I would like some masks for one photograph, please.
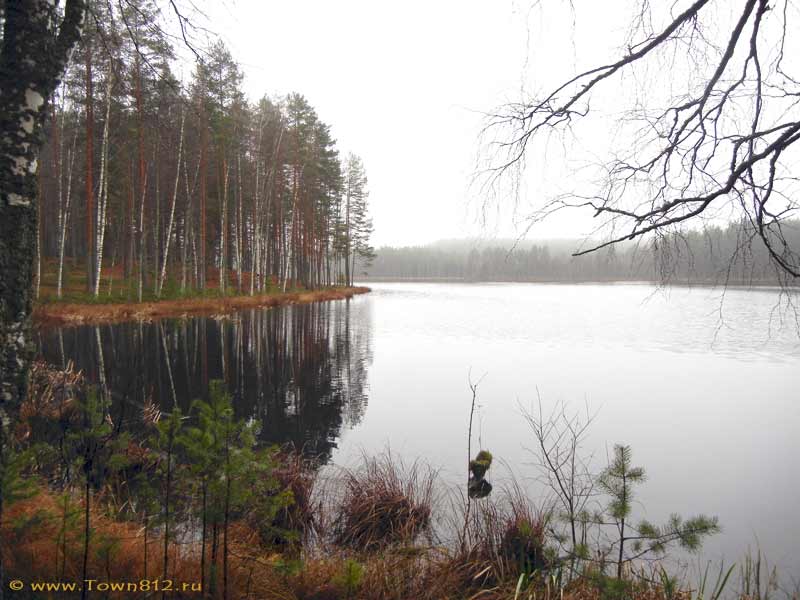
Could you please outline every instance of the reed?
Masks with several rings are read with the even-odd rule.
[[[436,475],[433,470],[416,461],[408,468],[387,450],[378,457],[363,457],[363,464],[357,469],[345,470],[343,478],[344,493],[336,515],[336,524],[333,529],[333,539],[336,546],[365,551],[373,551],[394,544],[408,544],[413,542],[422,534],[430,532]]]
[[[277,483],[276,490],[290,496],[287,502],[279,508],[270,525],[266,539],[262,534],[262,542],[268,544],[296,551],[308,544],[315,533],[319,534],[321,529],[321,520],[318,508],[314,503],[314,498],[319,470],[313,460],[307,458],[290,446],[286,446],[274,455],[274,466],[270,474]],[[262,524],[254,523],[253,527],[258,528]]]

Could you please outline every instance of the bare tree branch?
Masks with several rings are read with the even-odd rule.
[[[654,30],[651,4],[643,2],[634,18],[628,47],[618,60],[580,72],[536,99],[504,105],[489,115],[482,135],[488,140],[488,166],[479,173],[487,193],[495,193],[502,180],[512,179],[516,190],[524,173],[525,160],[535,142],[546,144],[551,133],[573,132],[575,122],[603,115],[591,106],[592,95],[616,83],[621,84],[620,102],[629,104],[616,118],[624,141],[608,150],[608,159],[595,167],[601,175],[593,193],[570,192],[546,199],[529,216],[527,229],[563,208],[590,209],[606,237],[574,252],[577,257],[620,242],[641,238],[654,241],[659,230],[668,233],[717,219],[740,220],[765,245],[773,261],[787,279],[800,277],[800,249],[791,247],[782,225],[800,213],[798,178],[793,173],[800,135],[800,77],[789,72],[798,65],[786,57],[793,13],[785,0],[779,11],[766,0],[737,0],[729,24],[721,16],[729,3],[712,0],[697,0]],[[624,96],[630,85],[625,78],[649,69],[665,56],[673,70],[657,63],[658,75],[644,94],[658,99],[644,102]]]

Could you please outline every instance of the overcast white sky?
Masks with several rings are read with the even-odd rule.
[[[623,41],[625,18],[618,18],[629,3],[577,2],[574,16],[567,2],[555,0],[543,8],[530,8],[529,3],[509,0],[452,0],[389,2],[362,0],[229,0],[204,6],[209,18],[208,27],[221,36],[245,71],[245,90],[252,101],[265,94],[282,95],[293,90],[305,95],[325,122],[331,124],[341,152],[353,151],[364,159],[368,175],[376,246],[422,244],[447,237],[513,235],[511,210],[504,212],[500,224],[483,228],[475,222],[477,190],[469,188],[479,150],[478,134],[485,112],[505,101],[520,99],[520,89],[546,86],[574,72],[575,67],[607,57]],[[581,215],[575,221],[561,217],[532,232],[537,237],[573,237],[588,231],[588,221]],[[531,195],[536,195],[537,176],[553,172],[554,165],[540,164],[531,173]]]

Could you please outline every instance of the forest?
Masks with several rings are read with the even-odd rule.
[[[197,62],[188,82],[179,81],[174,72],[176,57],[173,41],[160,25],[161,14],[152,0],[116,4],[89,2],[86,25],[62,81],[51,98],[52,115],[45,125],[46,141],[39,160],[40,215],[37,238],[36,293],[40,295],[43,281],[50,295],[60,299],[68,287],[80,286],[94,298],[116,294],[130,301],[216,288],[222,293],[262,292],[274,284],[312,288],[351,281],[352,260],[371,256],[365,167],[357,155],[341,156],[330,125],[323,122],[307,99],[298,92],[251,102],[244,95],[242,70],[222,41],[216,41]]]
[[[371,266],[359,265],[356,272],[358,277],[389,279],[446,279],[472,281],[561,282],[647,281],[683,283],[778,284],[785,282],[785,274],[772,263],[766,248],[760,244],[751,244],[743,227],[735,223],[722,227],[714,227],[665,235],[651,243],[618,244],[583,256],[572,255],[583,246],[580,240],[446,240],[425,246],[411,247],[381,247],[376,252],[376,258]],[[786,221],[783,230],[789,245],[800,246],[800,221]]]

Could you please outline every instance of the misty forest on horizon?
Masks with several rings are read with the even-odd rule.
[[[682,284],[780,285],[785,283],[785,273],[777,268],[763,245],[750,243],[746,229],[736,224],[730,224],[725,227],[712,226],[704,229],[663,235],[651,242],[631,242],[618,244],[579,256],[573,255],[588,245],[580,240],[559,239],[550,240],[478,239],[441,240],[424,246],[380,246],[371,265],[356,264],[356,277],[365,280],[458,280],[480,282],[587,282],[642,281]],[[789,244],[795,247],[800,246],[800,221],[784,221],[784,233]]]

